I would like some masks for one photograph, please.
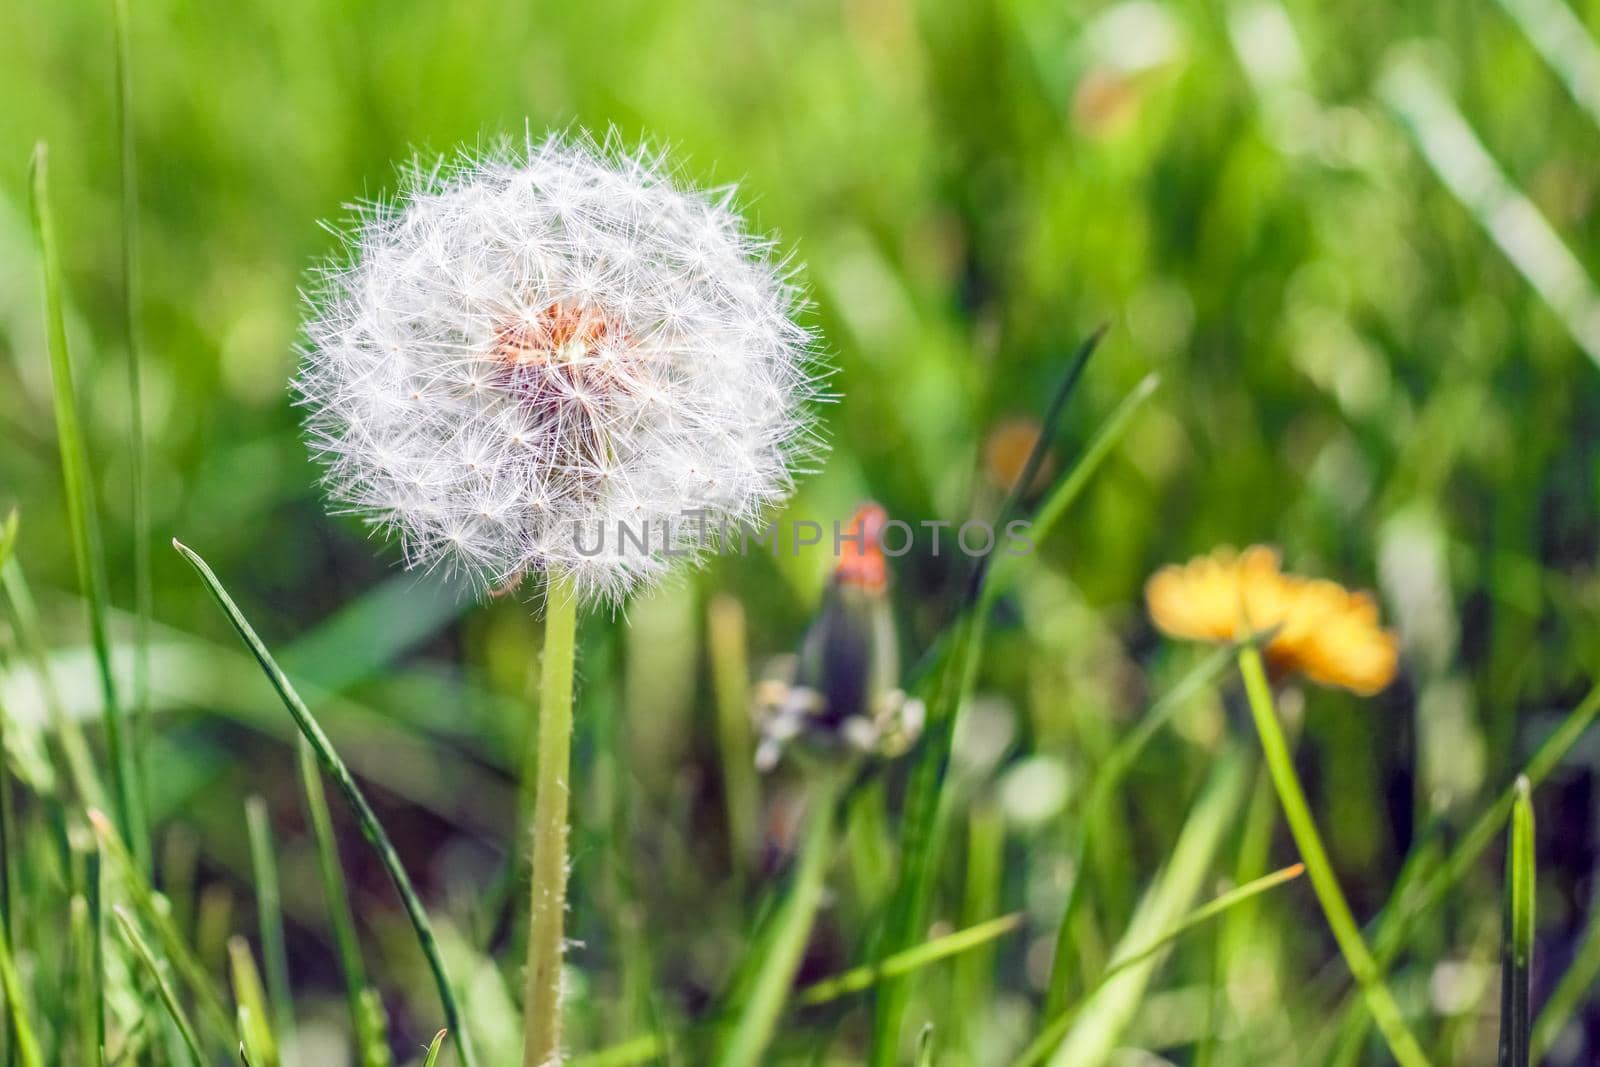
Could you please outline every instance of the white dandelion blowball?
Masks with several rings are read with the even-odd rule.
[[[364,207],[345,257],[318,272],[295,386],[329,494],[339,505],[398,537],[408,566],[440,567],[469,576],[483,590],[534,573],[565,577],[583,600],[616,602],[708,548],[706,533],[758,525],[766,511],[788,495],[797,469],[821,453],[810,409],[821,396],[813,335],[794,320],[802,297],[768,240],[750,234],[732,207],[732,189],[698,192],[675,182],[659,156],[579,139],[556,137],[407,173],[396,199]]]

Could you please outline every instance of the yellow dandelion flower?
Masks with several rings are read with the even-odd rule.
[[[1398,649],[1396,635],[1380,626],[1378,606],[1370,594],[1350,591],[1331,581],[1282,573],[1277,551],[1264,546],[1253,546],[1240,553],[1225,547],[1181,565],[1165,566],[1150,578],[1144,591],[1154,624],[1170,637],[1217,642],[1239,640],[1256,633],[1271,631],[1262,652],[1276,670],[1301,673],[1315,682],[1371,696],[1389,684],[1397,671]]]

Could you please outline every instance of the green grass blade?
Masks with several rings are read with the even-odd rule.
[[[1029,536],[1036,546],[1045,541],[1130,429],[1134,418],[1160,387],[1160,376],[1152,371],[1127,393],[1091,438],[1072,468],[1051,491],[1032,515]],[[986,580],[984,598],[991,603],[1004,589],[1025,556],[1001,553],[995,555],[992,569]]]
[[[1086,865],[1092,828],[1103,823],[1103,813],[1109,806],[1124,778],[1146,746],[1179,710],[1214,681],[1231,660],[1234,650],[1223,646],[1211,652],[1156,701],[1134,729],[1115,746],[1096,773],[1084,809],[1079,838],[1075,846],[1073,868],[1074,874],[1062,912],[1046,999],[1046,1012],[1053,1014],[1065,1004],[1072,969],[1070,965],[1073,922],[1084,897],[1085,880],[1081,875]]]
[[[1505,930],[1503,949],[1501,1026],[1498,1067],[1528,1067],[1530,1060],[1530,1039],[1529,976],[1534,940],[1536,871],[1534,821],[1530,782],[1525,776],[1515,782],[1506,870]]]
[[[82,431],[65,325],[64,288],[49,192],[47,148],[42,142],[36,148],[31,165],[32,217],[43,273],[46,310],[47,344],[52,375],[53,404],[73,553],[81,587],[88,601],[90,630],[101,685],[107,749],[111,766],[119,825],[142,869],[148,869],[149,852],[140,792],[136,787],[131,754],[124,736],[124,725],[112,669],[107,618],[109,599],[88,451]]]
[[[944,782],[959,709],[966,704],[974,688],[990,609],[1013,571],[1018,557],[1003,556],[981,575],[969,598],[977,604],[958,618],[928,709],[928,725],[908,783],[904,812],[901,868],[879,952],[888,955],[908,948],[917,942],[932,892],[937,857],[939,813],[943,803]],[[1152,373],[1129,393],[1089,442],[1081,456],[1036,511],[1029,534],[1036,544],[1045,539],[1126,433],[1134,417],[1160,382]],[[899,1056],[901,1026],[911,991],[904,978],[884,983],[875,1006],[871,1059],[872,1067],[894,1067]]]
[[[6,519],[0,525],[0,568],[4,567],[10,560],[14,552],[18,533],[19,520],[17,511],[13,508],[7,515]]]
[[[367,1008],[364,1002],[367,979],[348,888],[339,856],[336,838],[315,753],[306,738],[300,737],[297,744],[298,765],[308,820],[316,848],[318,864],[335,947],[344,979],[353,1028],[363,1067],[387,1061],[388,1049],[385,1042],[375,1049],[372,1029],[367,1023]]]
[[[664,1039],[656,1034],[643,1034],[594,1053],[578,1057],[570,1062],[569,1067],[627,1067],[659,1060],[667,1047]]]
[[[92,1046],[95,1050],[96,1062],[103,1064],[106,1057],[105,966],[104,919],[104,900],[102,866],[102,852],[94,836],[80,824],[74,831],[75,847],[84,855],[82,893],[86,903],[86,954],[82,962],[83,995],[92,1017]]]
[[[842,784],[838,781],[820,781],[816,787],[791,887],[774,919],[771,936],[736,1016],[722,1038],[716,1061],[719,1067],[756,1067],[763,1062],[762,1058],[785,1007],[823,895],[825,875],[833,846],[836,809]]]
[[[275,852],[273,845],[269,815],[264,799],[253,795],[246,801],[246,818],[257,903],[258,923],[267,975],[271,1016],[263,1016],[263,1024],[270,1019],[280,1046],[292,1045],[294,1029],[287,952]]]
[[[10,604],[20,646],[39,679],[48,716],[60,745],[79,803],[86,808],[104,808],[109,801],[78,719],[67,713],[50,666],[50,654],[31,589],[17,559],[11,558],[0,564],[0,584]]]
[[[1119,955],[1095,980],[1076,1003],[1056,1014],[1012,1067],[1024,1067],[1041,1062],[1064,1038],[1083,1005],[1119,973],[1149,960],[1191,931],[1255,897],[1300,876],[1304,870],[1303,864],[1296,864],[1259,878],[1224,893],[1191,912],[1187,917],[1140,948]]]
[[[972,951],[1020,928],[1024,919],[1021,913],[1014,913],[958,931],[889,958],[876,965],[858,967],[804,987],[794,996],[794,1004],[803,1007],[819,1006],[867,989],[885,979],[905,974],[947,958]],[[572,1067],[628,1067],[658,1058],[667,1045],[659,1034],[645,1034],[573,1061]]]
[[[1424,882],[1410,901],[1392,902],[1385,912],[1374,940],[1376,954],[1381,966],[1387,966],[1403,947],[1416,918],[1432,910],[1462,879],[1497,837],[1511,815],[1515,801],[1517,786],[1514,781],[1471,826],[1440,868]],[[1600,684],[1596,684],[1531,757],[1520,776],[1527,779],[1530,788],[1537,788],[1572,750],[1600,713]]]
[[[194,1027],[149,945],[145,941],[131,918],[123,908],[116,906],[112,909],[117,928],[155,985],[159,996],[190,1054],[196,1067],[202,1067],[207,1061],[203,1053]]]
[[[434,978],[450,1031],[454,1033],[465,1067],[475,1067],[476,1062],[433,928],[419,897],[394,848],[352,774],[290,682],[206,562],[200,556],[175,540],[174,547],[192,565],[260,666],[309,744],[313,747],[324,772],[331,777],[354,812],[364,835],[377,853],[403,903]]]
[[[143,799],[145,780],[143,739],[149,727],[149,647],[153,597],[149,512],[145,470],[145,438],[140,334],[138,326],[140,296],[139,275],[137,154],[131,41],[128,0],[111,0],[116,59],[116,108],[120,136],[121,270],[123,322],[130,420],[128,466],[131,505],[135,611],[131,760],[137,794]]]
[[[944,959],[975,949],[1019,928],[1023,920],[1022,913],[1012,913],[932,940],[887,958],[878,963],[859,967],[813,984],[800,991],[795,1001],[802,1006],[816,1006],[865,990],[884,980],[905,975]]]
[[[98,956],[88,900],[81,894],[74,894],[69,900],[69,936],[72,973],[72,1020],[77,1061],[86,1064],[104,1063],[102,1043],[99,1031],[102,1003]]]
[[[1189,915],[1223,838],[1235,821],[1247,793],[1250,769],[1242,748],[1231,746],[1220,752],[1199,794],[1192,804],[1167,862],[1144,895],[1123,933],[1117,956],[1133,959],[1115,974],[1103,976],[1073,1009],[1067,1023],[1042,1036],[1027,1052],[1042,1056],[1054,1055],[1058,1063],[1084,1066],[1102,1064],[1115,1049],[1144,999],[1157,963],[1144,950]]]
[[[156,895],[105,815],[91,808],[87,817],[100,845],[100,853],[109,860],[140,917],[156,935],[169,961],[203,1010],[204,1018],[215,1027],[219,1036],[230,1035],[235,1022],[214,987],[210,974],[189,949],[162,903],[158,903]]]
[[[376,989],[369,986],[363,988],[360,992],[355,1029],[361,1067],[391,1067],[393,1060],[388,1041],[389,1029],[388,1016],[380,995]]]
[[[45,1067],[40,1045],[29,1015],[26,992],[17,971],[9,937],[0,930],[0,990],[4,993],[14,1050],[21,1067]]]
[[[423,1067],[436,1067],[448,1031],[441,1029],[434,1037],[427,1052]]]
[[[1516,785],[1513,781],[1474,822],[1452,850],[1444,863],[1411,892],[1397,892],[1385,907],[1376,924],[1372,944],[1379,975],[1385,974],[1404,948],[1419,919],[1434,910],[1473,867],[1507,824],[1515,801]],[[1568,756],[1600,714],[1600,683],[1596,683],[1529,759],[1519,776],[1527,778],[1530,788],[1536,788]],[[1353,1063],[1366,1028],[1366,1019],[1353,999],[1345,1008],[1340,1047],[1346,1055],[1333,1061],[1338,1064]]]
[[[749,700],[750,681],[746,643],[746,624],[743,604],[728,595],[713,596],[707,607],[707,644],[714,685],[717,731],[733,868],[742,880],[747,874],[758,848],[760,795],[756,777]]]
[[[237,1008],[238,1038],[249,1062],[257,1067],[275,1067],[279,1062],[278,1042],[269,1023],[272,1016],[259,972],[248,944],[243,938],[236,935],[228,940],[229,967]]]
[[[1572,961],[1549,996],[1533,1027],[1530,1044],[1530,1057],[1535,1062],[1541,1062],[1579,1009],[1586,1001],[1600,976],[1600,902],[1591,903],[1588,919]]]
[[[1048,457],[1052,442],[1064,418],[1067,404],[1075,393],[1089,362],[1109,329],[1109,324],[1101,324],[1081,342],[1071,358],[1041,417],[1039,431],[1015,481],[1010,487],[997,513],[995,527],[1001,530],[1018,515],[1022,502],[1032,489]],[[968,603],[975,603],[987,578],[987,570],[993,559],[986,555],[974,569],[968,592]]]
[[[1238,661],[1256,730],[1284,814],[1329,927],[1352,974],[1360,986],[1369,1009],[1396,1060],[1404,1067],[1424,1067],[1429,1061],[1408,1028],[1357,925],[1336,876],[1308,804],[1278,719],[1259,650],[1252,643],[1238,650]]]

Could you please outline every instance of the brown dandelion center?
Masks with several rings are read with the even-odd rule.
[[[490,351],[496,365],[496,383],[536,418],[537,423],[554,427],[588,466],[602,470],[611,454],[605,427],[619,400],[637,387],[637,353],[620,320],[602,310],[566,301],[555,301],[533,314],[520,313],[496,327]]]
[[[510,368],[581,366],[585,360],[602,355],[604,350],[623,343],[624,333],[619,323],[599,310],[558,301],[550,304],[531,317],[521,316],[504,324],[496,330],[492,352],[497,359]]]

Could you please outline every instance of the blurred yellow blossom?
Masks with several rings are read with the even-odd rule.
[[[1254,633],[1271,632],[1262,649],[1269,663],[1278,671],[1302,673],[1315,682],[1371,696],[1389,684],[1397,671],[1398,647],[1394,633],[1379,626],[1378,606],[1370,594],[1350,591],[1335,582],[1282,573],[1276,550],[1254,545],[1240,553],[1227,546],[1183,564],[1164,567],[1148,580],[1145,591],[1148,608],[1157,627],[1172,637],[1219,642],[1243,639]]]

